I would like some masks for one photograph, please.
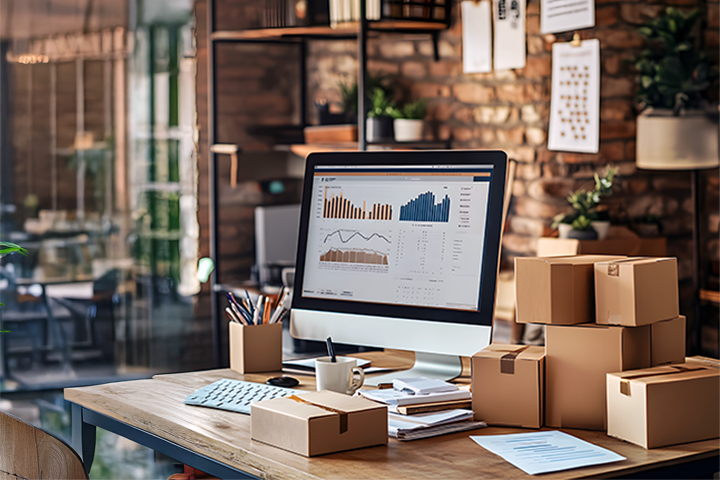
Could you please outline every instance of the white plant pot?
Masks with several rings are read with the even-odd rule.
[[[645,169],[676,170],[704,169],[717,167],[719,163],[718,140],[719,132],[717,124],[712,122],[702,111],[689,111],[681,113],[679,117],[674,117],[670,109],[655,109],[649,108],[642,112],[637,118],[636,161],[637,167]]]
[[[611,225],[611,221],[592,221],[591,224],[592,228],[596,231],[598,236],[598,240],[604,240],[607,236]]]
[[[565,239],[568,238],[568,234],[572,229],[573,228],[571,224],[561,223],[558,226],[558,230],[559,238]]]
[[[423,140],[423,127],[424,121],[417,119],[394,119],[394,137],[396,142],[410,142]]]

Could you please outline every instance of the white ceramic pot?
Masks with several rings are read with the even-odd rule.
[[[558,226],[558,230],[559,238],[563,238],[564,239],[568,238],[568,234],[573,228],[571,224],[561,223]]]
[[[611,225],[611,221],[594,221],[590,223],[592,227],[597,233],[599,240],[604,240],[607,236]]]
[[[409,142],[422,140],[423,136],[423,127],[424,121],[416,119],[394,119],[394,137],[396,142]]]
[[[719,163],[718,142],[718,125],[712,122],[705,113],[698,111],[687,111],[676,117],[672,115],[672,111],[668,109],[655,109],[649,108],[642,112],[637,118],[636,161],[637,167],[645,169],[676,170],[704,169],[717,167]]]

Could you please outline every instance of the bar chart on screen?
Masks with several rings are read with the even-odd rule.
[[[346,197],[342,187],[336,187],[324,186],[322,218],[347,219],[370,220],[392,220],[392,206],[389,204],[377,203],[373,203],[364,199],[352,201]]]

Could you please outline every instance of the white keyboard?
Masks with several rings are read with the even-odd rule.
[[[215,408],[246,414],[250,414],[250,406],[253,402],[283,397],[302,392],[298,390],[250,382],[227,379],[222,379],[195,391],[186,398],[185,404]]]

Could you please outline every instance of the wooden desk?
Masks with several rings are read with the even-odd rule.
[[[73,447],[80,453],[89,471],[94,451],[95,425],[104,428],[201,470],[223,478],[246,478],[250,477],[288,479],[348,478],[454,478],[533,478],[475,444],[468,436],[521,432],[527,429],[489,428],[408,442],[391,439],[388,445],[308,458],[250,440],[250,416],[220,410],[184,405],[185,397],[195,390],[221,378],[261,381],[278,374],[240,375],[230,370],[211,371],[154,376],[151,380],[139,380],[87,387],[65,389],[65,398],[73,404]],[[720,440],[716,439],[666,448],[650,450],[610,438],[601,432],[574,430],[563,431],[625,456],[626,461],[543,475],[542,478],[565,479],[586,477],[661,478],[692,478],[718,470]],[[373,365],[382,366],[384,362],[407,363],[408,356],[389,356],[374,352],[360,356],[373,359]],[[295,375],[302,382],[298,388],[311,390],[315,388],[314,377]]]

